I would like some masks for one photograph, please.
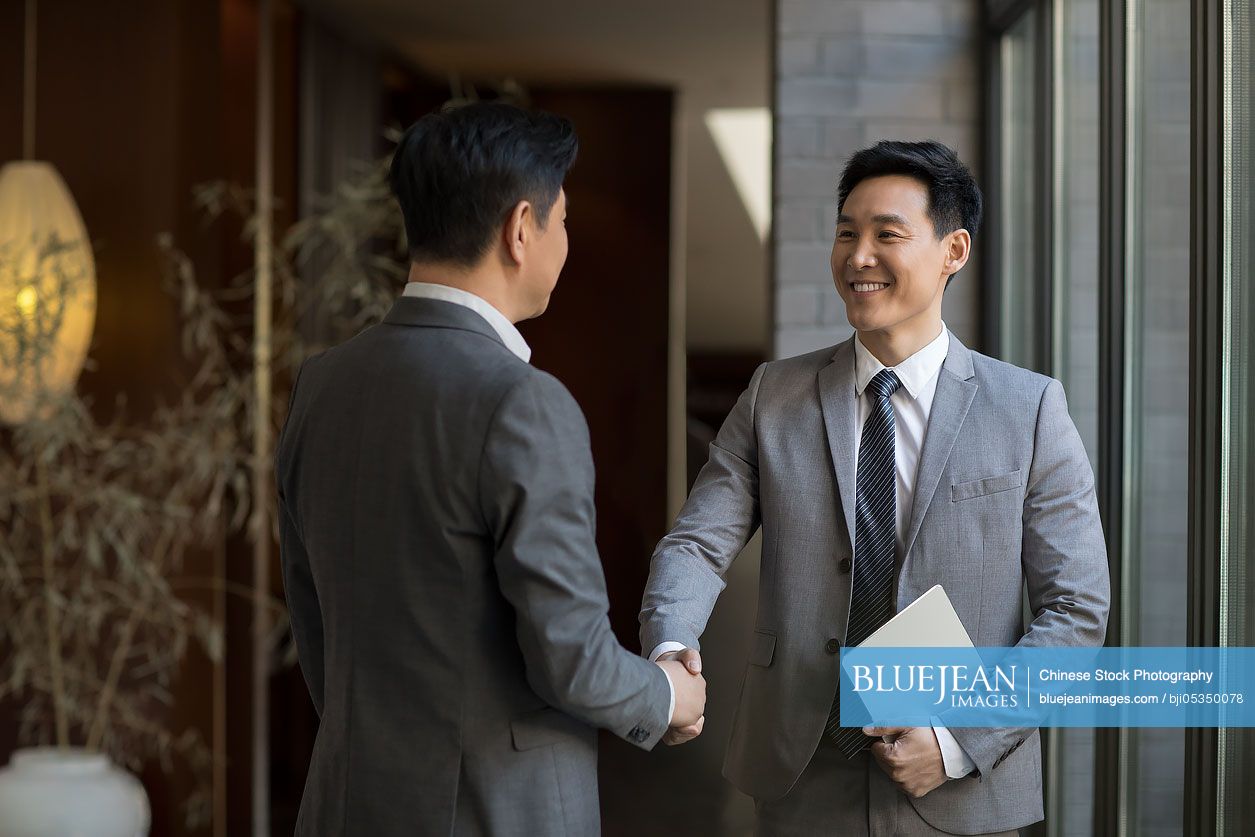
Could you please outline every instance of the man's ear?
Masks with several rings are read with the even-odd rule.
[[[951,277],[964,267],[970,257],[972,243],[970,233],[965,229],[959,229],[949,234],[946,258],[944,265],[944,272]]]
[[[525,200],[517,203],[510,212],[503,229],[504,243],[509,258],[517,265],[521,265],[524,259],[526,245],[529,241],[529,235],[528,224],[533,210],[531,204]]]

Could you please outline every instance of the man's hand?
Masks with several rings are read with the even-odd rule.
[[[663,741],[669,746],[684,743],[700,735],[704,725],[704,711],[706,695],[706,683],[701,674],[701,659],[697,651],[690,649],[660,655],[656,661],[668,674],[675,688],[676,702],[671,728],[664,734]]]
[[[672,727],[663,736],[662,741],[666,744],[672,746],[685,743],[699,736],[704,728],[704,715],[693,724],[682,727]]]
[[[693,649],[687,648],[679,651],[674,651],[662,654],[657,657],[657,662],[675,660],[685,664],[686,668],[693,674],[700,674],[702,671],[702,662],[699,652]]]
[[[889,778],[906,793],[915,798],[921,797],[945,783],[948,779],[945,769],[940,746],[931,727],[864,727],[864,733],[878,738],[891,737],[892,741],[879,740],[872,745],[871,750],[874,757]]]

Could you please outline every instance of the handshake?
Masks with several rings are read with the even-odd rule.
[[[675,697],[675,704],[670,728],[661,740],[669,746],[684,743],[700,735],[704,725],[704,713],[706,698],[706,682],[701,673],[702,667],[700,654],[691,648],[659,655],[656,662],[667,674],[673,686]]]

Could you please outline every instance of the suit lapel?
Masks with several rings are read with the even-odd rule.
[[[838,346],[830,364],[821,369],[817,377],[818,392],[832,460],[849,537],[852,545],[855,531],[854,518],[856,483],[855,446],[856,434],[856,409],[853,337]]]
[[[951,332],[947,356],[940,371],[916,476],[914,497],[905,544],[905,556],[909,555],[922,524],[923,518],[934,495],[970,406],[979,387],[975,381],[970,351]]]

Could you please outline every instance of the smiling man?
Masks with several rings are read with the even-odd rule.
[[[1040,743],[1032,729],[842,728],[837,700],[839,651],[856,645],[936,583],[943,585],[976,646],[1102,645],[1109,604],[1109,577],[1092,473],[1058,381],[973,353],[946,329],[941,317],[945,288],[968,261],[983,205],[975,179],[950,148],[931,142],[883,142],[854,154],[840,178],[831,271],[856,335],[835,347],[761,365],[710,447],[710,457],[672,530],[655,551],[641,615],[643,645],[654,659],[677,659],[700,671],[699,640],[732,561],[761,524],[763,541],[758,614],[745,679],[724,769],[726,777],[756,800],[760,835],[1010,833],[1042,818]],[[1025,626],[1020,596],[1026,587],[1033,617]],[[671,731],[673,741],[698,731]]]

